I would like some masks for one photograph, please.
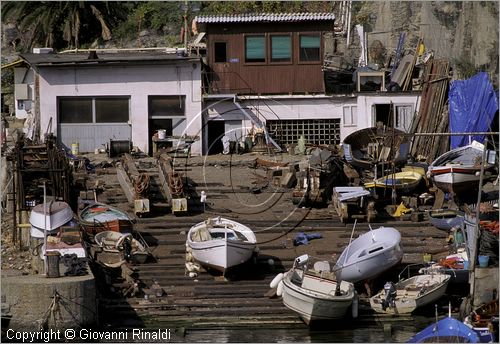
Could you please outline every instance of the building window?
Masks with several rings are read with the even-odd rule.
[[[301,62],[315,62],[320,61],[320,34],[301,34],[299,37],[299,58]]]
[[[93,98],[77,97],[79,98],[63,98],[59,99],[59,123],[93,123],[93,104],[92,106]]]
[[[357,125],[357,106],[344,106],[343,109],[343,123],[344,127],[355,126]]]
[[[177,117],[185,115],[185,96],[172,96],[149,96],[150,106],[150,117],[155,118]]]
[[[265,35],[260,35],[258,36],[245,36],[245,62],[249,63],[260,62],[265,62],[266,51],[265,46]]]
[[[226,42],[215,42],[214,45],[214,59],[215,63],[222,63],[227,62],[227,49]]]
[[[129,121],[129,97],[66,97],[58,99],[59,117],[59,122],[68,124],[69,123],[123,123]]]
[[[291,39],[290,35],[271,35],[271,62],[291,62]]]
[[[128,98],[116,98],[95,98],[95,105],[96,123],[121,123],[129,121],[129,105]]]

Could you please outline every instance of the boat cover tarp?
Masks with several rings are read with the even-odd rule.
[[[449,114],[449,124],[451,133],[466,132],[483,132],[490,131],[490,126],[495,114],[498,109],[498,98],[489,79],[488,74],[484,72],[481,72],[466,80],[458,80],[451,83],[449,94],[450,113]],[[451,136],[450,141],[451,149],[469,145],[469,138],[466,136]],[[476,135],[471,137],[471,141],[475,140],[482,143],[484,142],[484,135]]]

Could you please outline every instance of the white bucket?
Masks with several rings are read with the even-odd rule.
[[[77,142],[75,142],[71,144],[71,153],[74,155],[78,155],[79,153],[79,143]]]
[[[164,129],[159,129],[158,132],[158,139],[165,139],[166,137],[166,130]]]

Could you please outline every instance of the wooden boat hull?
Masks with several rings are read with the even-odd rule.
[[[107,205],[99,203],[95,203],[84,208],[80,214],[80,223],[86,232],[93,235],[103,231],[111,231],[125,233],[129,233],[133,231],[133,223],[126,213],[117,208]]]
[[[383,301],[385,297],[384,289],[374,296],[370,298],[370,305],[373,310],[378,313],[393,314],[406,314],[411,313],[418,308],[433,303],[444,295],[451,276],[446,274],[433,274],[429,275],[421,275],[415,276],[395,284],[397,294],[394,301],[394,304],[384,309],[382,300]]]
[[[347,136],[342,143],[342,147],[345,159],[353,166],[363,169],[371,169],[374,164],[386,162],[393,156],[396,163],[406,162],[409,148],[408,138],[402,130],[395,129],[393,134],[392,128],[380,129],[372,127],[356,131]],[[394,147],[394,154],[390,153]]]
[[[374,181],[369,183],[365,183],[365,188],[374,188],[372,187],[383,189],[394,189],[403,191],[407,193],[414,191],[419,185],[422,179],[422,174],[412,171],[406,171],[402,172],[399,172],[385,176]]]
[[[192,227],[188,233],[187,244],[191,250],[192,257],[202,265],[209,267],[224,273],[230,268],[246,262],[251,258],[256,248],[256,238],[253,232],[247,227],[234,221],[221,218],[216,219],[210,219],[207,221],[216,221],[212,224],[207,224],[207,222],[202,222]],[[206,229],[210,236],[214,236],[216,231],[218,237],[207,237],[206,240],[200,241],[194,239],[197,231]]]
[[[477,191],[479,187],[480,174],[481,168],[481,162],[484,146],[475,141],[472,144],[452,150],[441,155],[428,166],[428,175],[436,186],[444,192],[448,193],[463,194],[470,192]],[[485,161],[484,168],[485,171],[491,169],[495,165]]]
[[[347,281],[354,283],[374,277],[386,270],[399,263],[403,256],[403,251],[400,244],[401,240],[401,235],[395,228],[387,227],[382,227],[367,232],[351,242],[338,259],[335,268],[338,280]]]
[[[430,175],[435,185],[444,192],[449,193],[454,193],[459,194],[469,192],[478,191],[480,176],[480,168],[468,168],[462,167],[458,168],[450,167],[436,167],[431,171]]]
[[[343,281],[340,287],[342,294],[335,297],[335,291],[338,283],[332,280],[306,274],[304,276],[301,284],[293,281],[294,277],[294,270],[290,270],[283,278],[283,302],[286,307],[299,314],[306,324],[321,320],[332,320],[344,318],[355,297],[354,286],[350,283]]]

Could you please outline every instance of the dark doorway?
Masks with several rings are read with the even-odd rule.
[[[225,125],[224,121],[210,121],[207,123],[208,133],[208,154],[217,154],[223,152],[223,146],[221,140],[225,133]]]
[[[375,104],[375,125],[376,127],[377,122],[382,122],[384,126],[390,127],[392,126],[392,122],[391,105],[389,104]]]
[[[162,129],[166,130],[166,136],[171,136],[173,131],[172,126],[172,119],[151,119],[150,117],[148,126],[149,128],[148,132],[149,136],[149,151],[148,153],[151,157],[153,154],[153,145],[152,138],[155,133],[160,129]],[[162,147],[164,148],[171,147],[172,143],[171,142],[163,144],[162,142]]]

